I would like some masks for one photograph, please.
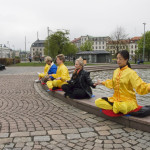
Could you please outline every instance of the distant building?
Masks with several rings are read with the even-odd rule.
[[[87,40],[88,42],[88,40],[93,42],[93,46],[92,44],[93,50],[106,50],[107,44],[107,43],[110,39],[110,37],[109,36],[103,37],[95,37],[87,35],[88,36],[82,36],[78,38],[76,38],[71,42],[74,43],[76,45],[80,52],[80,46],[86,42]]]
[[[129,52],[131,57],[133,57],[135,55],[135,51],[138,50],[138,41],[142,38],[140,37],[134,37],[130,39],[129,48]]]
[[[4,45],[0,44],[0,58],[12,58],[12,49],[7,47]]]
[[[113,55],[117,53],[117,51],[126,50],[130,49],[129,48],[129,46],[130,40],[126,40],[114,41],[110,40],[107,44],[107,51],[108,51]]]
[[[117,53],[117,46],[120,52],[120,50],[128,50],[130,55],[130,59],[132,59],[135,55],[135,51],[138,50],[138,41],[142,38],[140,37],[133,37],[133,38],[125,40],[120,40],[118,44],[118,41],[112,41],[110,40],[107,44],[107,48],[106,50],[110,52],[113,55]]]
[[[44,46],[45,40],[39,40],[39,39],[35,41],[31,46],[30,51],[32,59],[41,58],[39,57],[44,57]]]

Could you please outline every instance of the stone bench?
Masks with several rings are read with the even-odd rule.
[[[88,99],[79,100],[75,99],[65,98],[64,96],[64,92],[62,91],[54,91],[56,92],[49,91],[48,87],[45,85],[41,85],[43,88],[45,90],[51,95],[69,104],[82,110],[96,115],[110,120],[129,127],[137,129],[148,132],[150,132],[150,116],[142,118],[135,117],[131,116],[112,117],[110,117],[102,113],[99,108],[95,106],[95,101],[96,99],[101,97],[101,95],[97,94],[96,95],[94,98]]]

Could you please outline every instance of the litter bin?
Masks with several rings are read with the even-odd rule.
[[[83,60],[84,65],[87,65],[87,61],[88,60],[84,59]]]

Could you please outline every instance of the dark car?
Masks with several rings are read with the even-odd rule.
[[[5,69],[5,65],[0,64],[0,70],[4,70]]]

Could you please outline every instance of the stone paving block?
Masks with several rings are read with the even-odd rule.
[[[84,148],[87,148],[89,150],[93,149],[93,146],[89,145],[85,145]]]
[[[94,129],[90,127],[88,127],[79,129],[78,128],[79,132],[90,132],[94,131]]]
[[[22,148],[13,148],[13,150],[22,150]]]
[[[112,144],[114,142],[111,140],[104,140],[104,144]]]
[[[24,147],[25,143],[16,143],[15,147],[18,148]],[[33,145],[32,144],[32,146],[33,146]]]
[[[29,136],[29,132],[14,132],[16,133],[12,133],[11,132],[10,137],[28,137]]]
[[[29,133],[32,135],[30,136],[39,136],[46,135],[46,131],[37,131]]]
[[[26,146],[21,150],[32,150],[32,147]]]
[[[50,136],[34,136],[34,141],[45,142],[43,141],[47,142],[45,141],[50,141]]]
[[[128,148],[132,147],[129,143],[125,142],[121,145],[125,148]]]
[[[0,144],[3,144],[10,143],[14,140],[11,138],[1,138],[0,140]]]
[[[5,147],[6,148],[13,148],[15,144],[13,143],[8,143],[10,144],[6,144]]]
[[[111,140],[115,139],[115,137],[113,136],[107,136],[107,138]]]
[[[109,130],[112,129],[108,126],[102,126],[98,127],[93,128],[97,131],[105,130]]]
[[[96,138],[95,143],[100,143],[100,144],[104,141],[102,140],[97,139]]]
[[[98,121],[94,119],[90,118],[86,119],[86,120],[92,123],[98,123]]]
[[[24,143],[27,142],[31,142],[31,137],[17,137],[15,138],[14,138],[13,142],[17,143],[20,142]]]
[[[116,149],[122,149],[122,145],[120,144],[113,144],[113,147]]]
[[[86,133],[81,133],[81,136],[84,138],[94,137],[97,136],[97,133],[93,132],[90,132]]]
[[[98,134],[101,135],[110,135],[110,132],[108,131],[99,131]]]
[[[125,132],[124,130],[120,129],[114,129],[109,131],[113,134],[119,134]]]
[[[49,136],[50,135],[53,135],[62,134],[61,131],[62,130],[52,130],[48,131]]]
[[[61,134],[62,135],[52,135],[52,139],[55,140],[62,140],[67,138],[65,136]]]
[[[114,139],[113,141],[115,142],[113,143],[120,144],[124,142],[120,139]]]
[[[0,133],[0,138],[5,138],[9,137],[9,133]]]
[[[104,144],[104,149],[113,149],[113,144]]]
[[[66,134],[73,133],[78,133],[78,130],[76,129],[64,129],[63,128],[62,133]]]
[[[67,139],[77,139],[81,138],[80,134],[67,134]]]
[[[67,144],[68,146],[73,148],[75,145],[76,144],[70,143]]]
[[[34,144],[34,142],[28,142],[27,141],[26,146],[33,146]]]
[[[40,145],[34,145],[34,149],[41,149],[43,147]]]

